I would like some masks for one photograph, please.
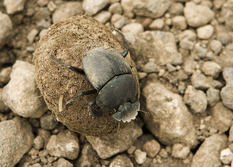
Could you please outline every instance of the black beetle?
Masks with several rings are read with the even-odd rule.
[[[125,60],[125,58],[128,53],[128,46],[124,36],[120,31],[116,31],[121,35],[124,45],[125,49],[121,54],[113,50],[107,49],[100,47],[90,50],[84,57],[82,61],[83,66],[83,70],[79,68],[67,65],[52,56],[49,57],[54,61],[71,70],[81,74],[85,74],[92,85],[95,89],[82,92],[70,99],[66,104],[68,104],[72,102],[80,96],[94,93],[98,92],[96,99],[89,103],[88,107],[90,112],[95,115],[91,109],[91,106],[96,103],[100,108],[114,109],[116,111],[113,115],[113,118],[118,121],[129,122],[136,117],[140,108],[140,105],[138,97],[138,85],[136,80],[132,74],[132,71],[129,65]]]

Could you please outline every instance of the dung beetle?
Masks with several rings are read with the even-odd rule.
[[[129,122],[134,119],[135,119],[140,109],[140,105],[138,97],[138,85],[136,80],[132,74],[132,71],[129,65],[125,59],[128,53],[128,46],[124,36],[121,32],[117,30],[121,37],[122,38],[125,49],[122,53],[117,52],[113,50],[107,49],[100,47],[93,49],[87,52],[82,61],[83,69],[72,66],[65,64],[52,56],[49,57],[57,63],[77,73],[81,74],[86,75],[89,81],[95,89],[82,92],[76,95],[69,100],[66,105],[72,102],[81,96],[89,94],[97,93],[96,99],[90,102],[88,108],[92,115],[95,115],[91,108],[92,105],[97,104],[101,108],[110,109],[116,111],[113,115],[113,118],[118,121]]]

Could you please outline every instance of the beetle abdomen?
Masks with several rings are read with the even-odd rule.
[[[105,85],[99,92],[97,98],[96,96],[96,101],[97,105],[103,108],[117,108],[122,104],[125,102],[130,101],[131,101],[137,97],[137,93],[138,89],[137,87],[137,83],[134,77],[130,74],[126,74],[122,75],[116,76]]]
[[[104,47],[100,47],[92,50],[88,52],[86,56],[82,59],[84,71],[90,82],[93,86],[95,89],[99,90],[111,79],[115,76],[118,75],[127,74],[131,74],[131,71],[130,67],[120,53],[117,52],[112,50],[103,48]]]

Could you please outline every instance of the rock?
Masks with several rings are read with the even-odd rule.
[[[211,50],[217,55],[219,54],[222,48],[222,43],[218,40],[211,40],[210,45]]]
[[[11,79],[9,83],[3,88],[2,97],[3,102],[14,112],[21,116],[26,117],[39,118],[47,109],[47,107],[42,98],[37,98],[41,95],[37,87],[35,80],[35,76],[34,72],[35,70],[33,65],[23,61],[18,60],[13,66],[11,75],[10,76]]]
[[[195,154],[192,161],[191,167],[210,167],[208,166],[221,167],[222,165],[220,159],[219,160],[220,151],[226,147],[227,143],[227,139],[226,135],[215,134],[211,136],[205,139],[205,140],[199,148]]]
[[[50,12],[56,11],[54,10],[58,7],[57,6],[53,1],[49,1],[48,5],[47,6]]]
[[[172,23],[174,27],[182,30],[186,29],[187,25],[186,21],[184,16],[176,16],[172,19]]]
[[[182,49],[191,50],[189,51],[193,50],[193,49],[195,42],[190,41],[186,39],[185,39],[180,42],[180,46]]]
[[[176,15],[174,16],[178,15],[181,15],[183,13],[183,9],[184,7],[182,3],[176,2],[172,2],[170,8],[169,9],[169,13],[172,15]]]
[[[24,8],[24,6],[25,0],[4,0],[3,4],[6,8],[7,13],[10,14],[15,14],[15,13],[23,10]]]
[[[164,26],[164,20],[162,19],[156,19],[154,20],[153,20],[149,26],[150,29],[155,30],[161,30]]]
[[[233,108],[233,68],[225,68],[223,71],[223,76],[226,82],[226,86],[222,88],[221,92],[220,94],[224,105],[232,110]]]
[[[147,156],[146,152],[144,152],[139,149],[138,149],[134,152],[135,156],[135,160],[137,163],[138,164],[143,164],[146,160],[146,154]]]
[[[129,148],[136,140],[142,133],[142,131],[140,127],[136,124],[134,122],[130,122],[125,128],[121,129],[116,133],[110,135],[99,137],[90,136],[86,136],[87,139],[99,156],[100,158],[105,159],[110,157],[116,154],[123,152]]]
[[[154,18],[158,18],[162,16],[168,9],[171,3],[169,0],[146,0],[148,1],[140,0],[134,0],[132,6],[133,4],[133,11],[136,15],[149,17]]]
[[[33,43],[34,40],[36,36],[39,32],[37,29],[32,29],[27,36],[27,41],[28,39],[29,43]]]
[[[194,72],[192,76],[191,75],[191,80],[193,87],[195,87],[197,89],[205,90],[209,88],[210,88],[210,85],[211,87],[209,80],[205,77],[206,76],[198,72]]]
[[[220,155],[220,159],[222,163],[226,165],[231,164],[231,162],[233,158],[233,154],[230,149],[231,148],[227,148],[223,150],[222,150]]]
[[[198,63],[194,60],[191,58],[187,58],[184,62],[184,67],[183,67],[186,74],[190,75],[193,74],[198,66]]]
[[[118,14],[114,14],[111,19],[111,24],[115,25],[113,26],[119,29],[121,29],[127,22],[127,20],[125,16]]]
[[[56,135],[52,135],[50,138],[48,143],[46,147],[50,155],[60,157],[66,158],[72,160],[76,159],[78,156],[80,148],[79,144],[79,140],[77,136],[72,132],[68,130],[63,130]]]
[[[0,24],[1,22],[0,27],[0,49],[2,48],[11,37],[12,35],[13,37],[13,25],[11,20],[9,16],[8,15],[1,12],[0,13]]]
[[[173,145],[172,148],[172,154],[171,154],[173,157],[181,159],[185,159],[188,155],[190,152],[190,148],[187,146],[185,146],[179,143],[177,143]]]
[[[146,152],[148,156],[152,158],[156,156],[160,150],[160,145],[157,141],[153,139],[154,140],[151,140],[149,141],[144,144],[143,145],[143,151],[144,151]]]
[[[210,106],[214,106],[219,100],[220,102],[220,91],[217,89],[211,87],[207,90],[206,94],[208,103]]]
[[[130,18],[132,18],[134,16],[133,11],[133,6],[134,0],[121,0],[121,5],[124,11],[124,15]]]
[[[208,39],[213,35],[214,31],[214,27],[211,25],[207,25],[197,28],[197,35],[199,39]]]
[[[58,162],[57,160],[57,165],[55,166],[60,167],[73,167],[74,165],[70,162],[67,160],[63,158],[59,158]]]
[[[144,29],[142,25],[143,24],[137,23],[131,23],[129,24],[128,24],[123,27],[122,28],[122,33],[125,33],[130,32],[134,35],[138,35],[140,33],[144,31]]]
[[[18,117],[13,118],[15,119],[0,122],[0,151],[0,157],[1,161],[0,162],[0,166],[4,167],[8,166],[12,166],[16,165],[23,156],[31,147],[33,143],[34,135],[33,137],[32,129],[29,123],[25,120]]]
[[[83,9],[87,15],[92,16],[99,12],[102,9],[108,4],[109,4],[109,0],[84,0],[82,6]]]
[[[41,136],[43,140],[43,148],[46,148],[46,146],[51,136],[50,132],[46,130],[42,129],[38,129],[38,136]]]
[[[10,67],[5,67],[7,68],[3,68],[0,73],[0,86],[4,86],[6,84],[10,81],[10,74],[12,70],[12,68]]]
[[[209,7],[201,5],[196,5],[195,3],[191,2],[187,2],[184,9],[184,15],[186,19],[189,26],[195,27],[199,27],[204,25],[210,22],[214,17],[214,13]],[[203,17],[204,16],[206,17]]]
[[[207,75],[212,76],[214,78],[218,78],[219,74],[222,70],[221,66],[218,64],[212,61],[206,61],[202,66],[201,70]]]
[[[187,29],[189,30],[185,30],[181,32],[178,36],[178,38],[180,42],[184,40],[187,40],[191,42],[195,42],[197,37],[196,33],[194,31]]]
[[[189,85],[185,91],[184,100],[185,103],[189,105],[192,110],[196,113],[202,113],[206,111],[207,105],[207,100],[206,96],[204,92],[200,90],[196,90],[193,86]]]
[[[38,137],[34,138],[33,145],[33,147],[39,150],[42,148],[43,148],[44,143],[43,142],[43,138],[40,136],[36,136]]]
[[[111,4],[108,10],[110,12],[114,14],[117,13],[118,14],[122,14],[122,8],[120,3],[115,3]]]
[[[231,126],[233,117],[233,115],[232,111],[227,108],[220,102],[218,103],[212,108],[211,109],[211,113],[213,122],[213,126],[221,133],[223,133],[227,131],[228,131]]]
[[[46,113],[40,117],[40,122],[41,128],[48,130],[50,130],[54,129],[57,125],[58,123],[51,112],[47,112],[49,113]]]
[[[146,107],[150,114],[143,116],[144,121],[146,126],[151,133],[158,138],[160,142],[166,145],[171,145],[175,143],[180,143],[178,142],[184,143],[193,148],[197,143],[196,139],[195,132],[192,120],[192,116],[187,109],[180,96],[169,91],[169,90],[159,83],[155,83],[151,82],[144,87],[143,92],[143,96],[145,97]]]
[[[173,34],[169,32],[159,31],[146,31],[140,34],[140,41],[137,42],[140,44],[141,44],[140,53],[138,54],[141,54],[148,58],[154,58],[152,59],[156,60],[156,64],[161,65],[165,65],[169,63],[175,65],[181,64],[182,62],[182,58],[180,54],[177,50],[176,42],[175,38]]]
[[[123,154],[116,156],[111,162],[109,166],[110,167],[122,167],[120,166],[124,167],[122,166],[127,167],[134,167],[133,163],[131,161],[127,155]]]
[[[106,23],[108,20],[109,22],[109,20],[111,17],[111,13],[106,11],[101,11],[101,12],[94,16],[94,20],[95,19],[98,21],[102,23]]]
[[[84,167],[88,167],[97,166],[95,165],[99,164],[99,158],[95,150],[93,150],[92,146],[88,143],[86,143],[83,147],[79,158],[78,159],[76,163],[76,166]]]
[[[3,89],[1,87],[0,90],[0,113],[4,113],[8,111],[9,111],[9,107],[5,105],[2,99],[2,93]]]
[[[37,47],[34,53],[34,59],[36,70],[36,76],[37,84],[49,108],[55,115],[56,119],[73,131],[87,135],[100,136],[117,132],[118,122],[112,116],[115,111],[107,109],[102,109],[96,105],[93,106],[96,114],[98,114],[98,119],[93,119],[93,117],[88,109],[89,103],[95,99],[97,94],[95,93],[79,97],[78,99],[66,106],[66,102],[79,93],[89,90],[93,90],[93,87],[85,75],[79,74],[72,71],[51,60],[49,55],[52,55],[64,63],[77,67],[82,67],[82,60],[88,51],[98,47],[108,48],[120,53],[125,50],[123,42],[119,36],[119,34],[115,35],[113,33],[110,29],[101,23],[86,15],[81,16],[76,16],[51,26],[46,33],[37,44]],[[132,73],[135,79],[138,80],[135,64],[130,57],[129,52],[125,59],[125,60],[132,68]],[[60,49],[57,50],[58,44]],[[64,39],[67,41],[64,44]]]
[[[73,16],[80,15],[82,15],[84,12],[82,7],[82,3],[81,2],[77,2],[73,1],[74,2],[66,2],[63,4],[57,7],[57,8],[53,14],[52,18],[53,22],[53,23],[57,23],[57,22],[65,20]]]

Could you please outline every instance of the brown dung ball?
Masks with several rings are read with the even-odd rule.
[[[100,136],[115,132],[116,132],[118,125],[118,121],[114,120],[112,116],[114,111],[110,112],[104,109],[100,109],[98,106],[94,106],[96,114],[100,115],[96,118],[93,117],[88,110],[88,104],[96,98],[96,94],[85,95],[79,97],[73,102],[68,105],[65,105],[67,101],[71,99],[73,96],[85,91],[94,89],[85,75],[79,74],[72,71],[51,60],[50,55],[66,64],[83,69],[82,64],[82,60],[88,51],[98,47],[108,48],[116,51],[120,53],[125,50],[121,38],[113,34],[112,31],[102,24],[90,17],[86,16],[76,16],[51,26],[43,37],[39,41],[34,55],[34,59],[36,72],[36,80],[39,88],[49,109],[54,113],[58,121],[62,122],[65,125],[71,130],[77,132],[87,135]],[[125,59],[130,66],[133,66],[132,71],[134,76],[138,82],[137,74],[135,65],[128,54]]]

